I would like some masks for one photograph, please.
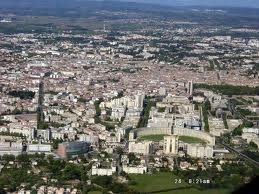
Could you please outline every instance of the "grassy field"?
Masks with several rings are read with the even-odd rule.
[[[180,135],[179,140],[187,143],[200,143],[204,144],[207,143],[203,140],[198,138],[185,136],[181,136]],[[138,139],[141,141],[145,140],[154,141],[160,141],[164,139],[165,138],[163,137],[167,135],[147,135],[148,136],[143,136]]]
[[[145,140],[154,141],[159,141],[163,140],[165,135],[146,135],[148,136],[143,136],[138,139],[141,141]]]
[[[102,194],[102,192],[100,191],[92,191],[88,192],[88,194]]]
[[[179,140],[184,142],[187,143],[200,143],[205,144],[207,143],[203,140],[199,138],[192,137],[186,136],[181,136],[180,135]]]
[[[195,188],[192,188],[192,185],[188,185],[188,184],[184,182],[182,183],[175,183],[175,180],[178,178],[169,172],[158,173],[151,175],[147,174],[141,175],[131,175],[132,180],[136,181],[136,185],[129,186],[132,188],[138,191],[139,192],[145,192],[150,193],[148,192],[163,194],[228,194],[229,192],[225,190],[215,189],[201,191]]]

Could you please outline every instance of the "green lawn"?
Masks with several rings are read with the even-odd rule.
[[[138,191],[139,192],[153,192],[158,191],[155,193],[166,194],[226,194],[230,193],[225,190],[221,190],[217,189],[200,191],[200,190],[193,188],[187,188],[192,186],[185,183],[175,183],[176,176],[169,172],[162,172],[160,173],[153,174],[151,175],[147,174],[141,175],[131,175],[129,176],[133,179],[132,180],[136,181],[136,185],[131,185],[130,187]]]
[[[92,191],[88,192],[88,194],[102,194],[102,192],[100,191]]]
[[[207,143],[203,140],[198,138],[186,136],[179,136],[179,140],[187,143],[200,143],[205,144]],[[167,135],[147,135],[148,136],[143,136],[138,139],[141,141],[145,140],[154,141],[160,141],[164,139],[165,138],[163,137]]]
[[[184,142],[187,143],[200,143],[205,144],[207,143],[203,140],[199,138],[192,137],[186,136],[181,136],[180,135],[179,140]]]
[[[138,139],[141,141],[145,140],[154,141],[160,141],[164,139],[165,138],[163,137],[167,135],[147,135],[148,136],[143,136]]]

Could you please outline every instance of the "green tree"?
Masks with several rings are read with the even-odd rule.
[[[15,160],[15,156],[13,155],[8,155],[6,154],[2,156],[2,160],[6,161],[7,162],[14,161]]]
[[[93,183],[94,183],[101,186],[106,188],[110,186],[111,185],[113,180],[112,181],[112,177],[108,176],[99,176],[93,179]]]
[[[249,147],[253,149],[257,149],[256,150],[258,149],[258,145],[256,144],[252,141],[249,143]]]
[[[207,132],[209,132],[209,128],[208,115],[208,111],[212,110],[211,109],[211,106],[209,100],[206,100],[203,105],[202,110],[203,116],[204,126],[204,130]]]

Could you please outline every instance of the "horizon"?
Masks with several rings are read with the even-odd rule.
[[[210,0],[165,0],[161,1],[157,0],[119,0],[122,2],[129,2],[144,3],[148,3],[161,5],[178,6],[198,6],[225,7],[233,7],[252,8],[259,8],[259,1],[257,0],[249,0],[243,1],[245,0],[216,0],[218,1]]]
[[[117,3],[115,2],[122,3],[131,3],[152,4],[156,4],[162,6],[183,7],[188,6],[213,7],[231,7],[236,8],[234,7],[241,8],[259,8],[259,1],[257,0],[216,0],[218,1],[210,0],[165,0],[161,1],[157,0],[69,0],[71,1],[65,0],[54,0],[50,1],[46,0],[38,0],[33,2],[36,6],[41,4],[44,3],[48,4],[49,2],[53,3],[62,4],[64,1],[64,5],[80,3],[93,2],[106,2],[106,3],[110,2]],[[20,5],[28,3],[26,2],[31,2],[31,0],[10,0],[8,1],[0,1],[1,6],[2,5],[7,5],[12,7],[14,5],[20,4]]]

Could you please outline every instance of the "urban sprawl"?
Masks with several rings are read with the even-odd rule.
[[[203,26],[186,20],[171,20],[161,21],[136,18],[116,21],[121,25],[131,23],[147,26],[140,29],[112,31],[110,21],[103,22],[102,26],[91,33],[75,33],[69,29],[59,32],[0,34],[0,172],[6,175],[0,177],[0,193],[78,193],[96,191],[111,193],[148,193],[149,191],[138,189],[136,176],[158,176],[170,173],[172,187],[186,187],[190,185],[196,189],[212,189],[220,187],[232,189],[241,184],[247,183],[254,175],[258,175],[259,119],[259,81],[258,77],[259,61],[259,38],[224,35],[212,35],[223,30],[232,33],[259,33],[259,29]],[[9,25],[17,22],[11,17],[1,19],[1,25]],[[234,186],[226,185],[232,181]]]

